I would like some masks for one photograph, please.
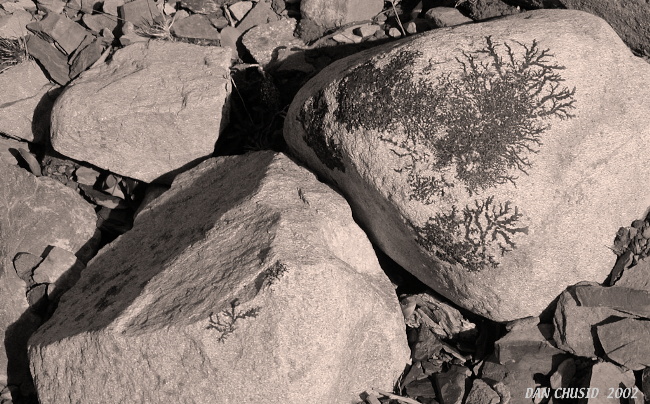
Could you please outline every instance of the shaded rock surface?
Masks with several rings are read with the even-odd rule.
[[[102,250],[91,262],[78,283],[63,298],[53,317],[30,340],[31,368],[41,401],[49,403],[80,402],[108,403],[136,401],[145,402],[215,403],[267,402],[304,403],[305,396],[318,403],[352,403],[369,385],[390,390],[409,358],[403,322],[393,287],[382,271],[369,241],[354,221],[343,198],[316,180],[315,176],[283,156],[266,152],[212,159],[177,177],[170,189],[139,213],[133,229]]]
[[[598,338],[602,346],[607,358],[631,370],[642,370],[646,367],[650,367],[650,344],[648,344],[648,337],[650,334],[650,321],[627,318],[618,321],[598,326],[597,331]]]
[[[383,1],[379,0],[366,0],[356,1],[336,0],[332,1],[324,0],[302,0],[300,4],[300,10],[302,18],[310,20],[317,25],[327,29],[338,27],[353,22],[366,20],[370,19],[383,10]]]
[[[109,62],[86,72],[59,97],[52,112],[52,144],[55,150],[69,157],[87,162],[122,175],[148,182],[212,153],[221,129],[227,122],[228,99],[231,85],[228,74],[230,63],[230,50],[217,47],[204,47],[177,42],[152,41],[144,43],[137,43],[117,51]]]
[[[0,86],[3,90],[0,94],[0,131],[12,137],[32,142],[39,142],[44,140],[48,133],[49,125],[49,115],[44,110],[46,105],[52,106],[54,98],[49,96],[48,92],[54,87],[34,61],[26,61],[4,71],[0,76]]]
[[[468,310],[502,322],[540,313],[567,286],[583,280],[603,282],[617,257],[607,248],[621,223],[630,222],[650,205],[650,200],[637,192],[648,182],[643,170],[648,161],[635,151],[647,148],[650,113],[645,83],[650,77],[650,67],[634,56],[603,20],[583,12],[564,10],[540,10],[480,23],[433,31],[355,55],[330,65],[301,89],[290,107],[283,134],[291,151],[325,179],[340,188],[351,203],[357,217],[384,252],[435,290]],[[530,83],[524,92],[522,82]]]
[[[10,166],[3,163],[0,167],[0,193],[1,197],[0,210],[0,266],[0,332],[3,338],[4,344],[0,354],[0,385],[10,383],[19,386],[27,381],[29,374],[27,358],[23,356],[26,351],[26,340],[40,323],[40,318],[35,313],[27,312],[28,306],[26,294],[30,269],[19,263],[15,257],[22,255],[37,257],[44,256],[51,247],[63,249],[86,259],[94,244],[96,216],[91,206],[72,190],[49,178],[38,178],[24,170],[15,166]]]

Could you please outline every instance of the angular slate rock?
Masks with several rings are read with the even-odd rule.
[[[575,355],[590,358],[595,358],[602,353],[599,348],[599,344],[595,339],[595,327],[600,324],[617,320],[628,316],[627,315],[611,308],[605,307],[584,307],[580,306],[574,292],[574,287],[570,287],[559,296],[553,321],[554,325],[554,331],[553,338],[557,347],[565,351]]]
[[[176,178],[171,188],[139,213],[133,228],[101,251],[89,264],[76,286],[64,295],[55,315],[29,340],[31,365],[40,400],[52,404],[68,402],[116,403],[133,401],[135,393],[139,402],[233,403],[254,402],[285,403],[351,403],[370,386],[390,390],[409,358],[403,320],[392,285],[381,269],[371,244],[355,222],[343,198],[285,156],[268,152],[209,160]]]
[[[52,105],[54,98],[49,96],[48,92],[54,88],[36,62],[30,60],[5,70],[0,76],[0,88],[4,89],[0,93],[0,131],[12,137],[38,143],[44,141],[49,134],[49,115],[38,105]]]
[[[603,282],[617,257],[609,248],[619,227],[638,217],[650,204],[650,196],[629,197],[647,184],[648,155],[635,152],[650,147],[650,91],[645,84],[650,80],[650,66],[632,53],[602,19],[583,12],[563,10],[538,10],[480,23],[433,31],[365,51],[329,65],[300,90],[289,109],[283,134],[292,153],[326,180],[336,185],[350,201],[356,216],[384,252],[439,293],[471,311],[501,322],[540,314],[567,286],[583,280]]]
[[[581,306],[586,307],[608,307],[614,309],[636,316],[650,318],[650,291],[641,290],[619,286],[605,287],[598,285],[579,285],[574,288],[576,296]]]
[[[296,21],[293,19],[282,19],[278,21],[257,26],[247,31],[242,38],[242,44],[244,45],[256,62],[266,69],[272,64],[280,63],[282,62],[280,50],[288,48],[301,48],[305,47],[304,42],[293,35],[296,28]]]
[[[150,182],[163,175],[187,165],[212,153],[220,132],[227,122],[228,100],[231,87],[229,76],[230,50],[217,47],[205,47],[178,42],[150,41],[134,44],[116,52],[108,62],[87,71],[65,90],[58,99],[52,111],[52,144],[55,150],[71,158],[84,161],[127,177]]]
[[[462,404],[465,393],[465,389],[466,379],[471,375],[471,371],[464,366],[452,365],[449,370],[443,373],[438,373],[434,375],[435,384],[439,394],[438,400],[442,404]]]
[[[300,9],[302,18],[310,20],[317,25],[327,29],[339,27],[352,22],[361,21],[370,19],[382,11],[383,7],[383,1],[379,0],[368,0],[352,1],[338,0],[302,0],[300,4]]]
[[[616,283],[616,286],[638,289],[650,292],[650,259],[643,259],[638,262],[636,266],[626,269],[620,278]]]
[[[635,378],[633,372],[619,367],[614,364],[606,362],[600,362],[593,365],[588,387],[592,389],[598,389],[600,394],[588,400],[588,404],[610,404],[613,402],[624,402],[623,399],[616,399],[613,395],[609,398],[610,388],[615,390],[620,388],[631,393],[635,386]]]
[[[52,13],[48,13],[45,18],[37,22],[29,24],[28,29],[42,37],[52,41],[68,55],[72,54],[74,51],[90,33],[80,25],[64,16]]]
[[[491,388],[488,384],[481,379],[476,379],[472,381],[472,386],[469,392],[465,401],[465,404],[499,404],[500,400],[498,393]]]
[[[87,260],[95,244],[96,218],[93,208],[71,189],[52,179],[43,177],[38,178],[19,167],[0,164],[0,233],[0,300],[2,304],[0,308],[0,333],[3,337],[4,345],[0,352],[0,384],[7,381],[7,374],[17,384],[24,382],[29,376],[26,358],[25,341],[39,323],[32,316],[24,313],[28,306],[25,298],[26,284],[14,268],[14,260],[17,255],[40,257],[53,246],[69,251]],[[8,361],[7,355],[13,355]]]
[[[650,334],[650,321],[627,318],[615,322],[601,325],[596,328],[599,341],[602,346],[607,357],[618,364],[632,370],[642,370],[646,367],[650,367],[650,344],[648,344],[648,337]]]
[[[58,49],[52,44],[34,35],[30,35],[26,42],[27,49],[30,55],[37,60],[44,68],[51,79],[58,84],[65,85],[70,81],[69,74],[69,67],[67,57],[63,52]]]
[[[172,33],[176,36],[182,38],[220,40],[221,37],[219,32],[210,22],[207,16],[199,14],[194,14],[185,18],[175,21],[172,27]]]

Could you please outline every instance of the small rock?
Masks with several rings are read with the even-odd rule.
[[[29,289],[26,294],[28,305],[33,309],[37,311],[47,304],[47,285],[43,284],[37,284]]]
[[[119,7],[120,7],[125,4],[125,0],[105,0],[102,6],[102,10],[106,13],[113,16],[118,16],[119,14]]]
[[[154,0],[135,0],[124,4],[118,8],[121,18],[125,21],[131,22],[135,27],[140,27],[144,24],[153,24],[158,18],[162,18],[162,14],[155,4]]]
[[[515,329],[504,336],[495,343],[495,352],[499,362],[509,368],[517,368],[529,370],[535,373],[548,374],[553,370],[553,363],[564,355],[563,351],[553,346],[548,340],[552,340],[553,326],[549,324],[539,324],[529,328]]]
[[[436,392],[432,382],[429,378],[425,378],[413,381],[405,386],[406,392],[410,397],[432,398],[436,398]]]
[[[39,66],[33,61],[26,61],[4,71],[0,76],[0,86],[3,90],[0,94],[0,132],[16,138],[36,143],[43,142],[49,135],[49,110],[56,96],[50,96],[50,91],[53,87]],[[5,152],[4,156],[12,161],[16,160]],[[14,149],[17,156],[17,144],[13,144]]]
[[[434,375],[434,378],[437,389],[440,393],[439,400],[441,404],[461,404],[465,393],[465,387],[466,379],[471,375],[471,371],[464,366],[452,365],[449,370],[443,373],[438,373]]]
[[[355,1],[337,0],[302,0],[300,4],[301,18],[310,20],[315,24],[326,29],[330,29],[340,27],[349,23],[367,20],[371,19],[382,11],[384,4],[383,0],[359,0]]]
[[[18,277],[24,281],[28,286],[32,283],[31,279],[34,269],[40,264],[43,259],[37,255],[25,252],[20,252],[14,256],[13,261],[13,266],[16,273]]]
[[[57,15],[62,13],[65,7],[66,3],[61,0],[36,0],[37,5],[39,10],[43,10],[48,14],[53,14]]]
[[[228,20],[223,14],[219,13],[213,14],[215,13],[211,14],[208,14],[207,16],[212,25],[220,31],[230,25]]]
[[[66,55],[51,44],[34,35],[30,35],[27,40],[27,48],[31,56],[38,60],[45,69],[53,81],[61,85],[65,85],[70,81],[68,60]]]
[[[43,20],[28,24],[27,28],[31,31],[40,35],[46,38],[50,38],[64,52],[68,55],[72,54],[90,33],[80,25],[65,17],[50,12]]]
[[[79,278],[81,273],[85,266],[74,254],[62,248],[54,246],[49,251],[40,264],[35,269],[33,275],[33,279],[35,283],[44,283],[51,284],[48,288],[48,295],[50,300],[57,301],[62,294],[73,286]]]
[[[611,363],[605,362],[600,362],[593,365],[591,371],[591,375],[589,383],[589,388],[594,389],[598,389],[600,393],[589,399],[587,404],[610,404],[613,402],[625,402],[621,400],[616,400],[612,397],[608,397],[610,389],[615,388],[632,389],[635,385],[635,378],[632,371],[627,371]]]
[[[391,27],[388,32],[388,36],[392,37],[393,38],[400,38],[402,35],[401,31],[397,28],[393,27]]]
[[[26,36],[28,33],[26,26],[33,19],[32,14],[26,11],[21,8],[13,12],[12,14],[4,16],[0,16],[0,38],[11,39],[17,39]]]
[[[9,1],[3,2],[5,3],[0,4],[0,7],[10,13],[14,13],[17,11],[36,11],[36,5],[34,1],[30,0],[18,0],[15,2]]]
[[[82,166],[77,168],[75,172],[75,180],[80,184],[88,185],[93,186],[97,180],[100,174],[100,172],[94,169],[89,167]]]
[[[181,0],[180,3],[181,7],[188,9],[194,13],[203,14],[209,14],[221,11],[221,5],[213,0]]]
[[[5,136],[0,136],[0,164],[13,165],[18,165],[20,159],[18,149],[28,147],[27,143],[18,141],[14,139],[8,138],[3,137]],[[4,114],[2,109],[0,109],[0,121],[2,123]],[[3,81],[0,79],[0,88],[6,88],[2,86]],[[0,105],[2,102],[2,97],[0,97]],[[2,131],[2,126],[0,126],[0,131]]]
[[[305,48],[304,42],[293,35],[296,28],[296,19],[283,19],[278,21],[253,27],[244,34],[242,38],[242,43],[246,48],[254,59],[258,63],[265,69],[271,65],[280,63],[284,60],[280,54],[287,55],[279,51],[284,49]]]
[[[449,27],[473,22],[473,20],[462,14],[457,8],[451,7],[435,7],[428,10],[425,15],[425,19],[431,22],[435,28]]]
[[[626,269],[616,284],[616,286],[638,289],[639,290],[644,290],[650,292],[650,258],[646,258],[638,262],[636,266]]]
[[[574,376],[576,371],[576,367],[575,360],[571,358],[568,358],[561,363],[556,370],[550,377],[550,387],[553,389],[564,388],[568,387],[572,380]]]
[[[471,389],[466,399],[465,404],[499,404],[500,398],[497,392],[492,389],[487,383],[480,379],[473,380]]]
[[[409,21],[404,24],[405,31],[410,34],[414,34],[424,32],[434,28],[434,27],[430,20],[417,18],[413,20]]]
[[[271,4],[268,0],[260,0],[246,15],[236,27],[243,33],[256,26],[277,21],[281,18],[273,11]]]
[[[360,36],[355,35],[351,33],[352,32],[348,33],[342,32],[344,33],[339,33],[332,36],[332,39],[338,43],[343,44],[349,44],[360,43],[362,39]]]
[[[91,30],[95,32],[101,32],[104,28],[112,31],[116,29],[118,25],[118,21],[116,17],[102,13],[96,14],[84,14],[82,18],[83,23]]]
[[[597,326],[596,331],[600,342],[608,358],[622,366],[632,370],[642,370],[646,367],[650,367],[650,344],[648,344],[648,335],[650,335],[650,321],[643,321],[630,318],[626,318],[621,320],[606,324]]]
[[[219,32],[211,23],[207,16],[200,14],[194,14],[180,20],[176,20],[171,29],[174,35],[181,38],[204,39],[214,41],[218,41],[222,38]]]
[[[120,44],[123,46],[127,46],[139,42],[148,42],[150,39],[140,35],[139,36],[134,25],[134,24],[128,21],[125,21],[122,26],[122,34],[119,38]]]
[[[252,8],[254,3],[251,1],[240,1],[235,3],[228,8],[232,15],[237,21],[241,21]]]
[[[354,28],[353,32],[357,35],[362,37],[363,38],[369,37],[375,34],[380,28],[380,26],[375,24],[365,24],[358,27]]]

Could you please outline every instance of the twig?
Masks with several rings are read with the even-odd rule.
[[[395,3],[394,0],[389,0],[391,4],[392,8],[396,18],[401,31],[403,36],[406,36],[406,32],[403,26],[400,18],[395,7]]]

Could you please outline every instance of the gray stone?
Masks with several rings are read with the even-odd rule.
[[[473,380],[471,389],[465,401],[465,404],[499,404],[500,400],[498,393],[491,388],[487,383],[480,379]]]
[[[648,337],[650,334],[650,321],[646,321],[627,318],[618,321],[597,326],[596,331],[597,331],[598,339],[607,357],[612,361],[631,370],[642,370],[646,367],[650,367],[650,344],[648,344]]]
[[[233,17],[238,21],[241,21],[252,8],[254,4],[250,1],[239,1],[228,7]]]
[[[52,318],[30,339],[29,355],[40,401],[52,404],[71,402],[111,403],[136,401],[143,402],[229,403],[258,402],[303,404],[306,398],[316,403],[351,403],[370,386],[390,391],[410,357],[403,320],[392,284],[381,269],[369,240],[355,223],[345,199],[283,155],[266,152],[211,159],[177,177],[170,189],[139,213],[133,228],[101,251],[83,273],[79,282],[65,294]]]
[[[19,161],[19,154],[18,149],[23,148],[28,148],[28,144],[17,140],[0,136],[0,164],[17,165]],[[0,109],[0,115],[2,112]],[[2,120],[0,117],[0,123]]]
[[[220,40],[221,36],[219,32],[210,22],[207,16],[200,14],[194,14],[185,18],[175,21],[172,27],[172,33],[176,36],[182,38],[202,39],[215,40]]]
[[[599,355],[598,344],[594,338],[596,325],[614,319],[625,317],[625,314],[613,309],[605,307],[593,307],[591,308],[579,306],[573,292],[573,286],[561,294],[558,300],[554,317],[554,333],[553,338],[557,347],[565,351],[575,355],[590,358],[595,358]]]
[[[650,80],[650,65],[634,56],[606,22],[584,12],[565,10],[538,10],[475,24],[462,25],[450,30],[435,30],[362,52],[329,65],[301,89],[290,105],[283,134],[291,152],[328,182],[336,185],[350,201],[356,216],[383,251],[433,289],[464,308],[500,322],[539,314],[568,286],[583,280],[600,282],[608,276],[616,257],[608,247],[621,224],[630,223],[650,206],[650,198],[628,198],[650,180],[644,174],[650,157],[634,152],[650,147],[650,91],[645,84]],[[522,89],[516,76],[531,83],[527,92]],[[612,141],[621,147],[611,151]]]
[[[436,28],[449,27],[474,22],[471,18],[465,16],[457,9],[453,7],[435,7],[428,10],[425,14],[425,18],[433,23]]]
[[[616,286],[622,287],[633,288],[638,290],[642,290],[650,292],[650,259],[646,258],[638,262],[637,265],[630,268],[625,269],[620,279],[616,282]]]
[[[118,21],[116,17],[105,13],[100,13],[98,14],[84,14],[82,18],[83,23],[90,29],[98,33],[105,29],[112,31],[116,29],[118,25]]]
[[[369,20],[382,11],[384,3],[382,0],[361,0],[357,1],[335,0],[302,0],[300,4],[300,11],[303,19],[308,19],[319,26],[328,29],[339,27],[353,22]]]
[[[0,86],[3,90],[0,94],[0,132],[15,138],[37,143],[44,141],[49,134],[49,113],[43,111],[38,105],[51,105],[54,100],[48,92],[54,88],[36,62],[30,60],[5,70],[0,76]]]
[[[441,404],[462,404],[465,393],[465,389],[466,379],[471,375],[471,371],[464,366],[452,365],[449,370],[443,373],[438,373],[434,375],[434,378],[437,389],[440,394],[438,398]]]
[[[589,382],[590,389],[598,389],[600,394],[595,395],[595,397],[591,398],[586,402],[589,404],[610,404],[613,402],[621,402],[613,397],[608,397],[611,389],[621,388],[630,390],[635,387],[635,378],[633,372],[628,370],[623,369],[611,363],[605,362],[600,362],[593,365]]]
[[[91,43],[79,49],[71,59],[69,63],[70,65],[70,72],[69,74],[71,78],[75,78],[91,66],[101,57],[103,50],[102,40],[98,39],[94,39]]]
[[[187,165],[212,153],[220,131],[227,122],[228,99],[231,84],[229,79],[230,51],[219,47],[205,47],[177,42],[151,41],[134,44],[117,51],[109,61],[85,72],[58,99],[52,112],[52,144],[55,150],[69,157],[87,162],[121,175],[148,182]]]
[[[523,329],[518,329],[511,331],[495,342],[495,351],[498,361],[510,369],[520,369],[528,371],[532,374],[539,373],[546,375],[552,373],[554,363],[558,363],[558,359],[565,356],[564,352],[551,344],[552,326],[548,324],[540,324],[534,327]]]
[[[0,38],[15,39],[26,36],[28,33],[26,26],[32,19],[32,14],[24,10],[20,9],[15,11],[11,14],[4,16],[0,16]]]
[[[118,8],[119,13],[123,21],[127,21],[133,24],[137,27],[142,27],[147,24],[152,24],[159,18],[163,16],[153,0],[134,0],[123,4],[123,5]]]
[[[28,306],[25,294],[27,284],[19,276],[14,268],[14,260],[17,255],[26,253],[39,258],[51,245],[80,255],[86,260],[95,242],[96,218],[93,208],[72,190],[52,179],[42,177],[38,178],[18,167],[0,164],[0,193],[3,197],[0,206],[0,300],[2,304],[0,310],[0,333],[4,338],[4,349],[0,350],[0,384],[6,384],[8,375],[18,384],[25,382],[29,377],[24,345],[29,335],[40,322],[36,320],[32,322],[25,312]]]
[[[576,372],[576,364],[574,358],[568,358],[562,362],[551,376],[550,379],[550,385],[551,389],[568,388]]]
[[[258,63],[265,69],[269,68],[273,64],[282,63],[286,58],[282,60],[281,55],[287,55],[280,50],[299,48],[302,49],[306,47],[304,42],[293,35],[296,28],[296,19],[283,19],[278,21],[254,27],[247,31],[242,38],[242,43],[246,48],[254,59]]]
[[[244,33],[253,27],[277,21],[280,19],[278,15],[272,9],[270,1],[266,0],[260,0],[252,9],[251,11],[247,13],[243,20],[237,24],[237,28],[240,32]]]
[[[45,18],[40,21],[29,24],[27,28],[45,38],[49,39],[58,45],[59,48],[68,55],[72,54],[74,51],[90,33],[80,25],[69,19],[64,16],[51,13],[48,13]]]

